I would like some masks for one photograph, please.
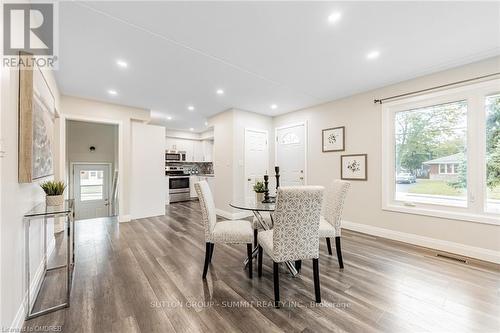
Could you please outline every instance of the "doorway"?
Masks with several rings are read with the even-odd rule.
[[[256,198],[253,189],[253,185],[258,181],[263,181],[263,176],[268,174],[269,155],[268,148],[268,132],[263,130],[245,129],[245,178],[246,190],[245,195],[247,199]]]
[[[280,185],[285,186],[294,186],[307,184],[306,173],[306,163],[307,139],[306,123],[300,123],[276,128],[276,165],[280,167]]]
[[[110,180],[111,176],[110,169],[110,164],[83,164],[73,163],[73,183],[75,206],[75,219],[79,220],[110,216],[110,201],[111,185]]]

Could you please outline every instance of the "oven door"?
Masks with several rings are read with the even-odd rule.
[[[189,177],[169,177],[169,191],[170,193],[189,192],[190,188]]]
[[[166,161],[180,161],[181,159],[181,154],[177,153],[166,153],[165,156]]]

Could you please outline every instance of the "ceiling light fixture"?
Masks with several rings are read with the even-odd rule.
[[[276,110],[278,106],[275,104],[273,104],[269,107],[274,110],[275,108]]]
[[[328,16],[328,20],[331,24],[335,23],[339,21],[342,15],[340,12],[333,12]]]
[[[172,120],[172,117],[171,116],[167,116],[166,119],[168,120]]]
[[[217,95],[223,95],[224,94],[224,90],[220,89],[219,88],[216,92]]]
[[[106,92],[108,92],[108,94],[113,96],[117,95],[117,91],[112,89],[110,89]]]
[[[194,111],[195,107],[194,109],[194,106],[191,106],[191,105],[186,108],[190,111]]]
[[[205,122],[205,126],[208,126],[208,122],[206,120]]]
[[[366,58],[370,60],[378,58],[380,56],[380,52],[377,50],[372,50],[374,51],[370,51],[366,56]]]
[[[122,68],[126,68],[128,67],[128,63],[123,60],[118,59],[116,62],[117,65]]]
[[[190,128],[190,131],[194,131],[194,128]]]

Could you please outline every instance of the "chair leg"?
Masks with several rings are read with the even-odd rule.
[[[320,283],[319,270],[319,260],[320,259],[317,258],[313,259],[313,269],[314,281],[315,295],[315,299],[316,303],[321,303]]]
[[[257,242],[258,233],[258,229],[254,229],[254,238],[253,243],[254,247],[257,247],[258,243],[257,245],[258,240]]]
[[[263,253],[263,249],[259,244],[258,249],[258,277],[261,277],[262,275],[262,269]]]
[[[327,236],[326,241],[329,255],[332,255],[332,251],[330,238],[328,237]]]
[[[205,279],[206,279],[206,277],[210,260],[211,244],[212,243],[206,242],[206,249],[204,266],[202,278]]]
[[[300,273],[301,268],[302,260],[296,260],[295,262],[295,266],[296,270]]]
[[[273,270],[274,284],[274,288],[275,300],[274,302],[275,308],[280,308],[280,304],[279,285],[279,263],[273,262]]]
[[[215,244],[213,243],[211,243],[211,246],[209,259],[209,263],[211,263],[213,255]]]
[[[253,275],[253,266],[252,268],[253,256],[252,258],[253,247],[251,243],[248,243],[247,246],[247,253],[249,261],[248,264],[249,274],[249,278],[252,279]]]
[[[344,268],[342,255],[341,248],[341,238],[340,236],[336,236],[335,239],[336,249],[339,265],[342,270]]]

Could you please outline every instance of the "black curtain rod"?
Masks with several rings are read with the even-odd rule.
[[[402,97],[404,97],[434,90],[447,87],[465,83],[482,79],[488,78],[494,76],[500,75],[500,72],[495,72],[497,73],[494,73],[482,76],[464,80],[433,87],[416,91],[411,92],[393,96],[379,99],[374,99],[374,103],[377,104],[381,104],[385,101]]]

